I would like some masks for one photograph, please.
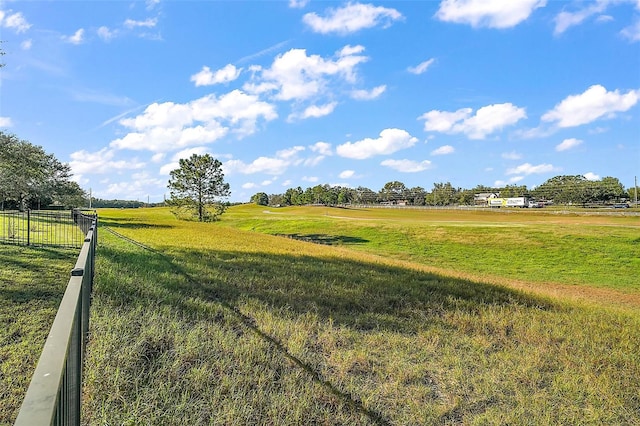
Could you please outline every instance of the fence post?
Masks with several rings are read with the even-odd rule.
[[[30,246],[30,215],[31,209],[27,209],[27,246]]]

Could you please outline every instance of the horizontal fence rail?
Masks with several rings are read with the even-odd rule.
[[[0,211],[0,242],[12,244],[31,246],[48,246],[80,248],[92,222],[95,212],[90,214],[86,211],[76,209],[68,211],[46,211],[42,210],[12,211]]]
[[[87,215],[81,212],[77,212],[76,222],[78,227],[87,229],[81,250],[50,331],[15,423],[16,426],[60,425],[80,425],[80,414],[82,379],[89,325],[89,309],[95,270],[95,257],[97,245],[97,234],[98,224],[96,215]]]

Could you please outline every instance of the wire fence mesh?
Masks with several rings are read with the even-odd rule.
[[[91,217],[95,216],[95,212],[75,210],[60,211],[28,210],[26,211],[0,211],[0,242],[11,244],[31,246],[50,246],[76,248],[81,248],[86,234],[91,224]]]

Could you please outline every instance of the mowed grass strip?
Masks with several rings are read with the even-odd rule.
[[[109,235],[102,238],[93,311],[86,391],[85,412],[89,423],[113,423],[308,424],[473,424],[633,424],[640,417],[640,344],[635,337],[640,331],[638,310],[575,303],[536,295],[496,285],[425,272],[418,266],[349,249],[349,243],[334,247],[234,229],[223,222],[211,224],[174,221],[165,209],[152,210],[101,212],[101,223],[161,251],[164,255],[149,252]],[[329,226],[320,234],[356,238]]]
[[[78,250],[70,249],[34,248],[0,244],[0,425],[13,424],[24,397],[47,336],[70,277],[70,272],[78,255]]]

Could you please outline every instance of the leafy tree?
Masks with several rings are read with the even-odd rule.
[[[597,189],[598,191],[597,196],[599,201],[606,202],[616,201],[625,196],[625,192],[624,187],[620,181],[616,178],[612,177],[603,177],[600,181],[596,181]]]
[[[272,194],[268,196],[268,205],[276,206],[280,206],[284,205],[284,196],[281,194]]]
[[[379,192],[380,199],[387,202],[394,201],[403,200],[408,198],[408,191],[404,183],[397,181],[390,181],[392,182],[387,182]]]
[[[283,204],[288,205],[300,205],[307,204],[303,196],[304,192],[302,188],[299,186],[296,188],[288,188],[284,195]]]
[[[353,202],[355,196],[355,192],[353,189],[341,187],[340,186],[337,200],[338,204],[349,204]]]
[[[10,204],[22,210],[29,207],[38,208],[53,204],[62,205],[66,207],[77,207],[83,204],[87,194],[75,183],[71,181],[71,170],[69,165],[61,162],[52,155],[45,152],[42,147],[33,145],[27,141],[21,140],[14,135],[6,134],[0,131],[0,196],[2,203],[2,208]]]
[[[500,190],[500,196],[504,198],[517,197],[529,197],[529,191],[525,185],[508,185]]]
[[[265,206],[269,205],[269,197],[267,194],[263,192],[258,192],[260,193],[257,193],[252,196],[250,201],[255,204]]]
[[[358,204],[372,204],[376,202],[377,196],[376,192],[370,189],[365,187],[360,186],[355,189],[354,194],[354,202]]]
[[[174,206],[174,213],[178,216],[184,211],[189,212],[200,221],[216,220],[218,216],[224,213],[226,206],[218,201],[216,197],[225,197],[230,195],[229,184],[224,182],[224,176],[221,162],[208,154],[202,155],[194,154],[189,158],[179,160],[179,168],[171,171],[168,186],[170,190],[170,197],[169,204]]]
[[[533,190],[532,195],[538,199],[550,200],[558,204],[581,203],[585,202],[586,198],[587,180],[583,175],[563,175],[561,176],[556,176],[548,180]]]
[[[445,183],[434,183],[433,186],[432,192],[428,194],[426,198],[426,202],[428,205],[441,206],[445,206],[454,204],[458,202],[458,195],[457,197],[458,190],[453,187],[449,181]]]
[[[627,193],[625,195],[628,199],[635,202],[638,199],[640,199],[640,188],[636,187],[637,186],[632,186],[627,189]]]
[[[476,192],[473,190],[464,189],[460,191],[459,191],[458,195],[459,203],[462,205],[473,205],[475,200],[475,196]]]
[[[409,196],[409,201],[412,205],[421,206],[425,205],[427,192],[424,188],[420,187],[414,187],[408,190]]]

